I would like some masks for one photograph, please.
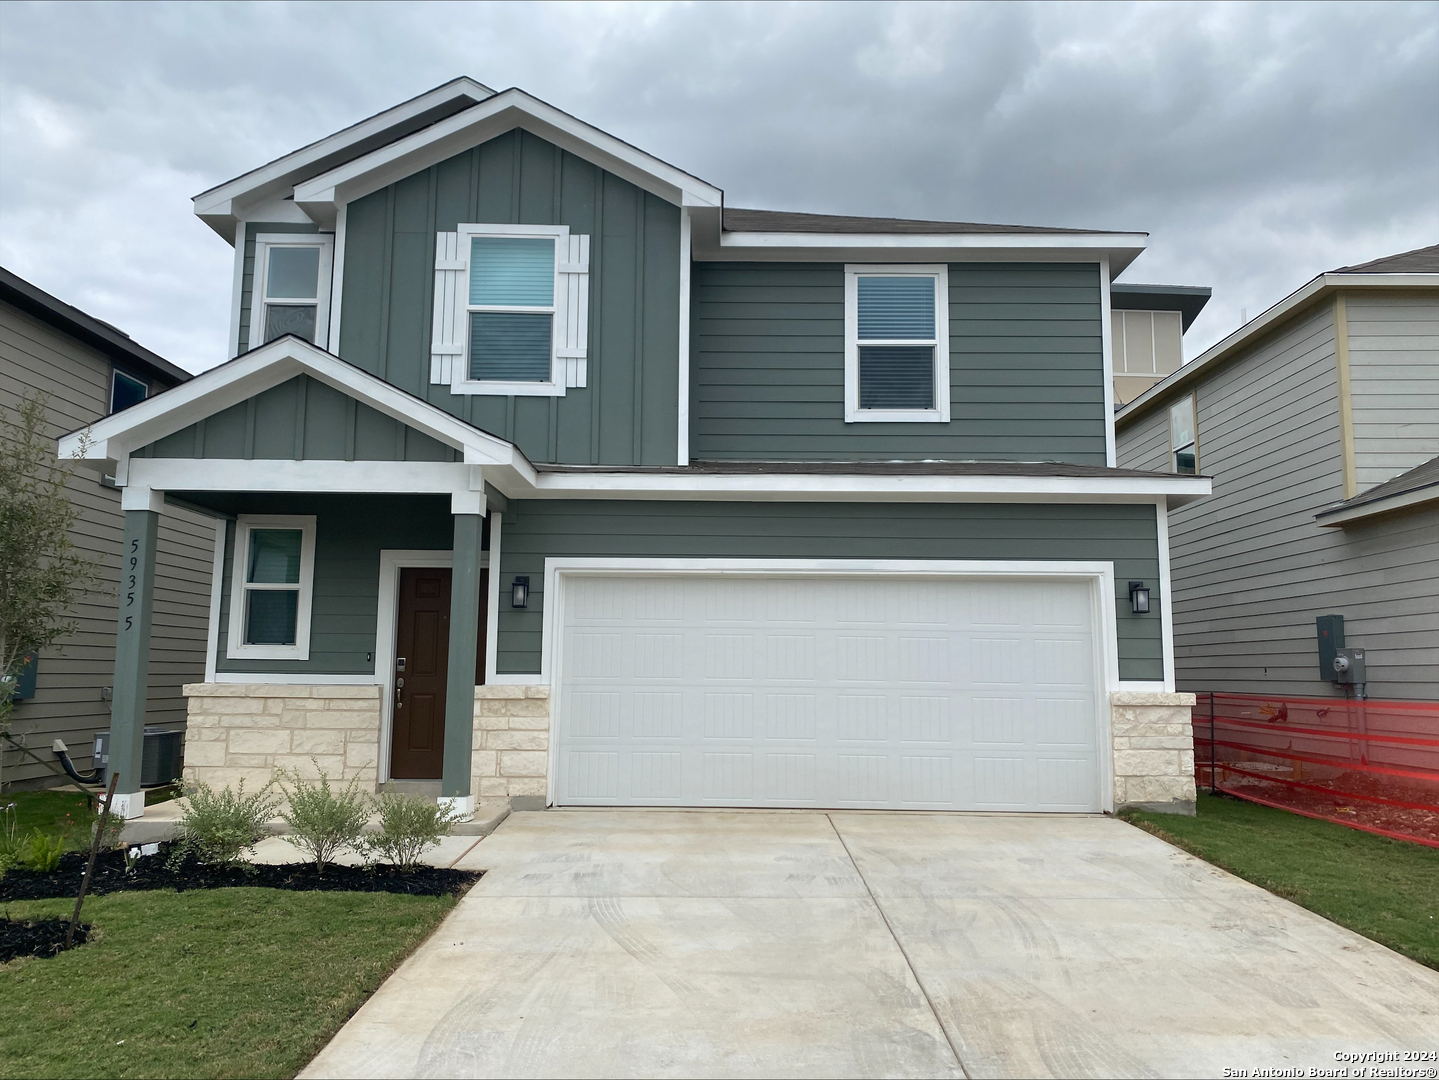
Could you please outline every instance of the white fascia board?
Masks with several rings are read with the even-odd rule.
[[[295,173],[354,144],[376,136],[391,127],[458,97],[482,99],[494,96],[495,90],[463,76],[436,88],[195,196],[192,201],[195,213],[228,239],[228,232],[220,226],[234,216],[237,202],[251,202],[288,194]],[[232,221],[227,231],[234,231]]]
[[[396,493],[455,494],[469,489],[469,467],[457,462],[364,461],[257,459],[194,459],[133,457],[129,464],[127,490],[237,492],[297,492],[351,494]]]
[[[1378,499],[1354,507],[1323,512],[1315,516],[1320,527],[1336,527],[1400,510],[1422,506],[1431,503],[1439,503],[1439,485],[1430,485],[1425,487]]]
[[[503,492],[510,497],[559,498],[667,499],[779,501],[974,502],[1151,502],[1161,498],[1176,506],[1211,494],[1211,480],[1206,477],[1119,477],[1109,478],[899,475],[800,475],[786,474],[708,475],[587,473],[539,474],[531,492]]]
[[[1123,426],[1149,410],[1154,404],[1197,379],[1244,347],[1311,304],[1325,298],[1337,290],[1351,291],[1417,288],[1439,288],[1439,273],[1374,274],[1370,273],[1327,273],[1318,276],[1235,331],[1128,403],[1115,416],[1116,426]]]
[[[1147,248],[1146,234],[1062,234],[1058,233],[974,234],[859,234],[723,232],[717,249],[697,252],[697,258],[727,260],[799,259],[809,261],[874,261],[891,262],[943,260],[947,262],[986,261],[1034,261],[1093,262],[1107,258],[1111,275],[1118,274]]]
[[[132,451],[303,373],[461,452],[467,465],[509,466],[526,476],[534,469],[510,443],[474,428],[444,411],[301,340],[286,337],[252,351],[117,414],[103,418],[87,428],[61,437],[58,454],[90,461],[118,461]]]
[[[438,123],[294,186],[294,201],[315,220],[333,219],[337,206],[348,203],[515,128],[520,127],[678,206],[721,206],[723,191],[519,90],[510,89]]]

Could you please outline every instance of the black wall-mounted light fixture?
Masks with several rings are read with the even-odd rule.
[[[1150,588],[1141,581],[1129,581],[1128,586],[1132,610],[1134,614],[1147,614],[1150,610]]]
[[[530,577],[526,576],[517,576],[513,579],[511,603],[513,608],[522,609],[527,607]]]

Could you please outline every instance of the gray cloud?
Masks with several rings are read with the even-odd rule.
[[[1321,270],[1439,241],[1439,4],[735,4],[713,5],[211,4],[8,4],[0,17],[0,262],[112,323],[195,371],[222,360],[229,305],[231,251],[190,213],[189,196],[459,74],[527,90],[725,188],[730,205],[1150,231],[1151,247],[1125,279],[1213,285],[1216,296],[1186,342],[1191,356]]]

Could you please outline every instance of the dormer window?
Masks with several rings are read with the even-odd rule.
[[[528,396],[562,396],[568,387],[585,387],[587,379],[589,236],[571,235],[567,226],[462,224],[454,233],[438,233],[431,382],[449,384],[453,393]]]
[[[287,334],[294,334],[323,348],[328,346],[328,320],[333,244],[333,237],[310,234],[260,234],[256,239],[254,277],[248,347],[252,349]]]
[[[943,266],[846,266],[845,291],[845,422],[946,422],[950,419],[947,267]]]

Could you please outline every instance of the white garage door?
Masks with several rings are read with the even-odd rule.
[[[556,795],[560,805],[632,805],[893,808],[1088,812],[1100,809],[1096,686],[1099,675],[1090,584],[1081,581],[821,576],[566,576],[558,664]]]

